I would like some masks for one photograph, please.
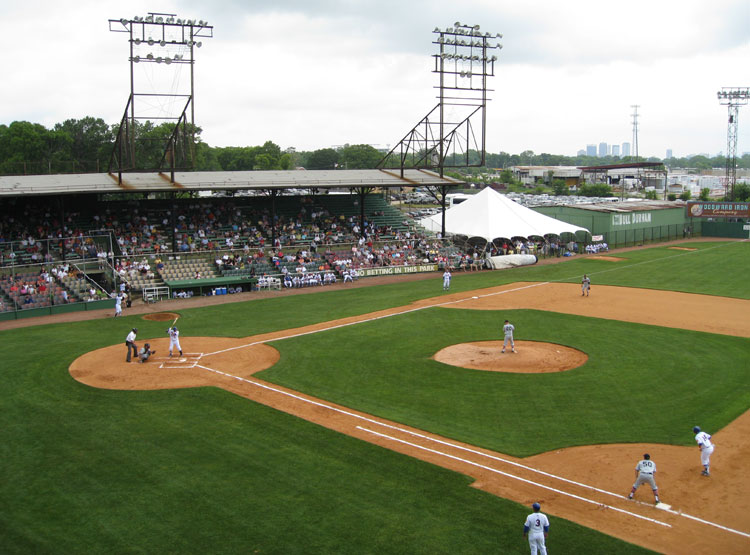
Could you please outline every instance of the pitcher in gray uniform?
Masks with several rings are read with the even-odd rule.
[[[513,334],[515,327],[506,319],[503,326],[504,340],[503,347],[501,351],[503,354],[509,342],[513,353],[516,353],[514,342]]]

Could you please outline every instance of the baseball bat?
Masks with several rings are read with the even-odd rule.
[[[174,320],[171,325],[170,327],[173,327],[176,323],[180,316],[178,315]]]

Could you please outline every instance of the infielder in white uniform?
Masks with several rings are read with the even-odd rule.
[[[581,283],[582,291],[582,296],[589,296],[590,286],[590,278],[585,274],[584,273],[582,280],[582,285]]]
[[[501,352],[504,353],[509,342],[513,353],[516,353],[514,346],[514,341],[513,334],[515,327],[507,321],[509,320],[505,320],[503,327],[504,339],[503,347]]]
[[[655,482],[654,476],[656,472],[656,466],[654,462],[650,460],[650,455],[647,453],[643,455],[643,459],[635,466],[635,474],[636,480],[628,497],[628,499],[632,499],[638,487],[646,482],[651,486],[655,499],[655,503],[659,504],[658,489]]]
[[[443,275],[443,289],[445,290],[449,290],[450,286],[451,277],[451,273],[447,267]]]
[[[711,440],[711,436],[705,432],[701,431],[700,427],[696,426],[692,430],[696,434],[695,439],[701,451],[701,464],[705,467],[701,474],[705,476],[710,476],[710,457],[714,450],[714,446]]]
[[[179,331],[175,325],[167,330],[170,338],[169,355],[171,358],[173,355],[173,349],[177,349],[182,357],[183,352],[180,345],[179,338]]]
[[[115,298],[115,312],[114,317],[116,317],[121,316],[122,312],[122,298],[120,294],[118,294]]]
[[[541,555],[547,555],[545,541],[548,535],[549,527],[549,521],[546,515],[540,512],[540,504],[535,502],[532,506],[534,512],[527,516],[524,526],[524,538],[528,537],[531,553],[531,555],[536,555],[538,550]]]

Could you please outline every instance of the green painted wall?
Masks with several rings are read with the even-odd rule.
[[[546,206],[533,208],[534,210],[548,216],[589,229],[593,235],[603,235],[610,247],[622,247],[652,242],[665,241],[685,237],[687,228],[692,228],[692,235],[698,235],[701,231],[701,220],[686,217],[685,207],[681,207],[633,212],[600,212],[568,206]]]

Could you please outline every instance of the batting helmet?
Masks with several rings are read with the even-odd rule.
[[[175,326],[173,326],[172,329],[173,331],[177,331],[177,327]]]
[[[693,432],[695,433],[699,433],[701,430],[702,429],[698,426],[694,426],[693,428]]]
[[[539,511],[540,509],[540,504],[537,502],[535,502],[534,504],[533,502],[532,509],[535,511]]]

